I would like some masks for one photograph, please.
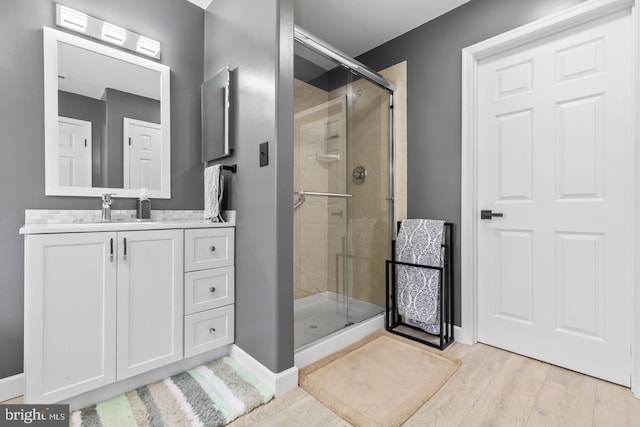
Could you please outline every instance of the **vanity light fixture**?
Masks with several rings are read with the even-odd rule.
[[[136,45],[136,50],[141,53],[150,56],[154,57],[159,54],[160,50],[160,42],[143,36],[140,36]]]
[[[86,31],[88,20],[88,16],[83,13],[61,5],[57,4],[56,7],[57,14],[56,19],[56,24],[58,25],[75,31],[84,33]]]
[[[62,5],[56,3],[56,24],[61,27],[84,34],[95,39],[101,40],[121,47],[125,49],[151,57],[160,60],[161,46],[160,42],[133,32],[126,29]]]
[[[105,21],[102,26],[102,30],[101,39],[110,43],[122,46],[127,38],[128,31],[125,29],[109,23]]]

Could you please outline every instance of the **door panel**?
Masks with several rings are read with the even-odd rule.
[[[59,185],[66,186],[91,187],[92,167],[91,159],[92,141],[92,122],[64,117],[60,116],[58,122],[58,171]]]
[[[630,345],[632,254],[632,240],[629,236],[633,212],[633,167],[632,67],[630,15],[622,14],[583,25],[481,62],[479,67],[478,240],[478,335],[480,341],[624,385],[630,384]],[[481,221],[479,212],[482,208],[502,212],[504,217]]]
[[[162,139],[162,130],[161,125],[154,123],[124,118],[124,184],[124,188],[145,188],[156,190],[161,188]]]

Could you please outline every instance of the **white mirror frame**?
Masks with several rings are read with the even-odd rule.
[[[170,117],[170,68],[165,65],[134,55],[79,37],[47,27],[43,27],[44,65],[44,114],[45,182],[45,196],[99,196],[104,193],[112,193],[119,198],[137,198],[140,193],[139,189],[60,186],[58,182],[58,167],[56,157],[58,130],[58,41],[159,72],[160,76],[162,144],[161,187],[159,191],[149,189],[148,194],[150,198],[171,199],[171,140]]]

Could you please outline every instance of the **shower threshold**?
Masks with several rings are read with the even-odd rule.
[[[352,297],[347,297],[328,291],[327,291],[294,300],[294,347],[298,349],[344,328],[358,323],[384,312],[385,307]]]

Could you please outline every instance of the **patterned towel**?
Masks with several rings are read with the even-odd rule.
[[[397,275],[398,313],[405,318],[406,323],[417,326],[430,333],[435,334],[440,334],[440,271],[416,267],[398,265],[396,269]],[[396,244],[396,261],[436,267],[442,267],[442,248],[444,225],[444,221],[410,219],[402,221]]]
[[[204,168],[204,219],[209,219],[213,222],[225,222],[222,218],[220,209],[222,204],[224,184],[224,176],[222,172],[222,166],[218,164]]]

